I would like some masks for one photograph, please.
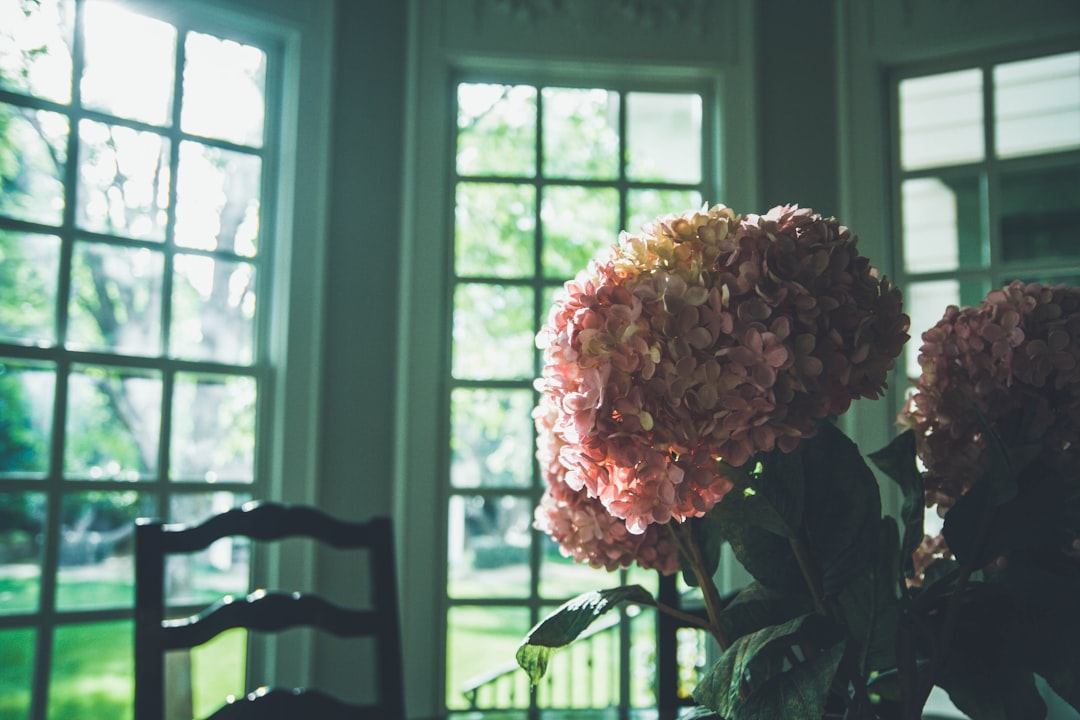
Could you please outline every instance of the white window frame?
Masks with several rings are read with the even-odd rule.
[[[987,61],[1000,62],[1022,56],[1047,55],[1074,50],[1080,45],[1080,16],[1052,0],[1034,0],[1022,11],[1005,0],[988,1],[975,16],[956,4],[863,2],[859,0],[835,0],[837,51],[838,138],[840,174],[840,216],[849,227],[858,228],[861,253],[894,281],[900,277],[902,260],[892,164],[896,131],[891,114],[890,90],[892,74],[916,67],[973,67]],[[896,435],[895,420],[907,383],[900,372],[892,373],[892,392],[877,403],[858,402],[841,418],[844,427],[865,453],[884,447]],[[893,483],[883,485],[883,503],[887,512],[898,512],[902,501]],[[973,24],[950,25],[950,14],[967,16]],[[911,344],[917,348],[922,329],[913,328]]]
[[[474,22],[469,13],[447,20],[451,0],[410,0],[404,195],[402,214],[401,315],[397,354],[399,383],[396,407],[394,517],[396,522],[407,677],[407,708],[409,715],[434,716],[446,713],[445,671],[446,499],[448,411],[444,405],[450,355],[447,329],[451,316],[449,285],[453,235],[453,175],[454,79],[466,72],[514,82],[526,77],[541,84],[555,84],[576,73],[579,81],[593,73],[607,78],[623,76],[662,82],[667,77],[694,77],[711,82],[718,107],[709,112],[719,119],[711,131],[719,154],[707,185],[721,190],[726,196],[704,199],[750,212],[758,211],[753,49],[750,42],[739,42],[732,58],[714,62],[678,63],[663,56],[662,42],[651,48],[636,45],[631,56],[576,61],[570,38],[556,39],[543,58],[507,50],[489,54],[479,49],[457,50],[447,47],[445,33],[450,24]],[[737,0],[729,5],[736,34],[747,39],[753,24],[753,3]],[[499,3],[479,3],[490,9]]]
[[[317,498],[320,439],[320,411],[323,334],[324,265],[327,249],[330,149],[330,112],[332,102],[334,15],[337,9],[333,0],[314,0],[300,4],[287,0],[263,0],[256,9],[242,0],[189,0],[181,7],[167,0],[123,0],[134,11],[168,21],[181,16],[193,26],[243,40],[246,35],[276,45],[281,53],[279,75],[268,100],[268,122],[276,126],[275,166],[270,174],[275,186],[262,189],[273,201],[273,216],[265,218],[273,236],[263,238],[274,254],[266,268],[272,276],[259,282],[268,291],[259,318],[262,345],[256,363],[263,386],[257,443],[256,476],[249,490],[258,497],[313,504]],[[286,643],[261,645],[252,651],[251,669],[269,682],[280,676],[307,682],[312,672],[312,649],[309,638],[296,638]],[[316,582],[313,556],[283,558],[256,556],[254,573],[260,582],[273,583],[279,574],[304,575],[309,584]],[[49,668],[39,662],[35,668],[30,720],[45,720]],[[52,618],[38,609],[32,627],[56,627]],[[111,610],[104,614],[109,618],[131,615]]]

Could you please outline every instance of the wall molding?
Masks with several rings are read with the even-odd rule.
[[[481,53],[571,57],[623,57],[657,56],[659,61],[699,63],[703,60],[731,62],[741,4],[735,0],[472,0],[468,3],[446,3],[444,36],[448,49],[471,53]]]

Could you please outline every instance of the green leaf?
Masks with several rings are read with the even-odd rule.
[[[832,595],[856,578],[875,556],[878,521],[881,515],[880,496],[876,478],[861,456],[856,445],[831,423],[821,422],[816,436],[805,440],[790,454],[776,450],[760,455],[762,470],[751,487],[732,490],[713,510],[719,531],[730,544],[738,560],[757,580],[777,590],[794,591],[805,587],[804,579],[790,547],[789,537],[804,537],[826,595]]]
[[[801,574],[791,551],[788,538],[796,531],[774,503],[774,495],[783,504],[784,493],[801,494],[801,462],[790,466],[785,462],[785,472],[778,469],[765,481],[766,473],[756,480],[753,487],[741,484],[732,489],[702,520],[712,537],[718,537],[729,542],[737,559],[755,579],[773,588],[787,592],[798,592],[805,589]],[[778,451],[766,454],[763,464],[767,467],[778,468]],[[801,501],[785,503],[789,514],[796,503],[801,508]],[[768,493],[761,487],[764,481],[770,483]]]
[[[1000,587],[1012,603],[1009,609],[996,613],[1000,618],[1009,618],[1009,624],[1018,626],[1011,636],[1019,659],[1044,678],[1060,697],[1080,712],[1080,615],[1076,611],[1076,600],[1080,595],[1080,569],[1074,561],[1057,557],[1050,563],[1042,552],[1036,555],[1033,562],[1024,562],[1022,557],[1011,561],[1006,570],[994,579],[996,588]]]
[[[836,631],[822,615],[806,614],[779,625],[770,626],[738,638],[705,675],[694,692],[695,701],[712,709],[729,720],[763,720],[777,718],[816,719],[822,716],[826,700],[844,649],[844,640],[836,638]],[[804,648],[812,649],[811,658],[791,664],[790,658],[799,658]]]
[[[921,542],[924,535],[925,496],[922,476],[917,467],[915,435],[911,429],[895,437],[890,444],[868,456],[882,472],[899,486],[902,496],[902,506],[900,515],[904,530],[901,538],[900,551],[905,574],[910,575],[913,571],[912,555]]]
[[[776,450],[760,454],[760,471],[752,484],[757,498],[766,501],[762,504],[772,509],[773,517],[766,513],[761,516],[767,530],[786,537],[794,537],[802,526],[807,488],[806,483],[804,458],[808,445],[821,437],[822,430],[814,438],[802,441],[791,454]],[[822,429],[827,426],[832,427],[831,423],[823,422],[818,424]]]
[[[649,592],[639,585],[629,585],[611,589],[591,592],[580,595],[562,605],[533,628],[519,647],[516,656],[517,662],[528,675],[533,684],[538,683],[545,673],[551,656],[556,649],[570,644],[597,619],[607,612],[623,603],[635,603],[654,606],[656,601]]]
[[[747,522],[735,521],[723,525],[723,536],[729,543],[737,559],[756,580],[780,592],[795,593],[806,592],[805,583],[790,547],[789,540],[759,526]],[[727,497],[721,504],[727,501]]]
[[[876,478],[854,443],[836,425],[822,421],[817,436],[801,443],[805,487],[804,512],[804,532],[809,542],[810,551],[819,566],[825,595],[834,595],[860,575],[875,558],[881,512],[880,494]]]
[[[896,663],[896,638],[900,612],[898,594],[899,569],[898,560],[899,531],[893,518],[885,517],[880,520],[877,561],[840,592],[837,599],[844,615],[850,638],[860,650],[859,665],[864,674],[893,667]]]
[[[1013,718],[1046,718],[1046,706],[1038,691],[1031,670],[1017,665],[1000,648],[990,648],[988,642],[969,642],[966,648],[960,643],[955,643],[948,659],[937,678],[937,684],[946,690],[954,704],[973,720],[1009,720]]]
[[[815,720],[823,715],[828,694],[844,651],[844,643],[838,643],[824,650],[813,660],[799,664],[792,669],[772,679],[748,698],[733,716],[731,720],[773,720],[777,718]]]
[[[737,524],[749,524],[785,538],[795,537],[797,529],[801,523],[801,518],[797,515],[790,521],[783,515],[777,506],[783,504],[782,500],[774,496],[783,495],[779,492],[766,493],[752,486],[736,486],[710,512],[711,519],[721,529]],[[796,466],[779,472],[789,472],[801,473],[801,467]],[[770,481],[777,480],[778,476],[770,475]]]
[[[721,614],[720,621],[727,638],[732,640],[769,626],[781,624],[793,618],[808,613],[812,608],[812,600],[804,588],[802,592],[780,592],[756,580],[744,588],[730,601]]]
[[[1017,483],[1018,490],[1009,502],[997,503],[998,494],[993,483],[982,478],[949,509],[944,518],[943,533],[953,554],[961,561],[977,552],[976,566],[981,567],[1003,554],[1016,550],[1052,544],[1065,525],[1066,485],[1060,474],[1051,470],[1041,463],[1032,463],[1024,469]],[[981,546],[977,547],[983,522],[989,523]]]
[[[1032,645],[1036,645],[1032,664],[1035,671],[1044,678],[1053,690],[1076,710],[1080,712],[1080,654],[1077,650],[1080,645],[1080,620],[1071,608],[1067,612],[1058,614],[1059,622],[1044,623],[1047,629],[1032,638]]]

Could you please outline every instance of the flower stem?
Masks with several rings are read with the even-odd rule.
[[[689,624],[711,632],[712,628],[710,623],[696,615],[689,613],[683,611],[670,605],[658,601],[654,604],[657,610]]]
[[[821,614],[826,614],[824,603],[824,597],[821,585],[821,580],[809,554],[805,544],[799,537],[789,537],[789,544],[804,580],[811,595],[816,611]]]
[[[731,645],[724,632],[720,622],[720,616],[722,603],[712,576],[706,569],[700,548],[694,538],[689,523],[681,523],[669,522],[668,527],[683,556],[687,559],[702,591],[709,623],[708,629],[719,645],[722,652]]]
[[[789,544],[813,601],[815,609],[819,614],[825,615],[841,622],[844,627],[848,626],[842,609],[834,598],[827,606],[819,571],[810,556],[805,541],[800,537],[789,537]],[[849,636],[841,660],[839,670],[847,679],[852,689],[853,696],[848,702],[848,711],[845,717],[859,718],[872,707],[867,688],[866,683],[859,666],[858,654],[859,648]]]
[[[980,524],[977,528],[972,550],[960,565],[955,587],[949,599],[938,642],[933,652],[925,680],[918,688],[912,715],[923,708],[933,689],[935,677],[946,659],[949,652],[963,595],[971,576],[978,568],[977,564],[986,542],[995,514],[995,508],[991,506],[985,510]]]

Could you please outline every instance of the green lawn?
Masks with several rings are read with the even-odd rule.
[[[48,720],[131,720],[133,691],[132,624],[130,620],[58,626],[54,638],[52,675],[49,679]],[[467,680],[514,662],[516,648],[530,627],[526,609],[457,606],[450,615],[447,702],[451,708],[465,709],[466,703],[460,689]],[[554,657],[551,668],[552,683],[541,690],[541,698],[548,706],[604,706],[617,679],[617,652],[608,639],[599,638],[592,643],[594,657],[610,671],[594,673],[588,669],[586,648],[562,650]],[[243,694],[244,660],[247,639],[244,631],[230,631],[192,652],[192,702],[196,716],[204,716],[227,696]],[[0,720],[25,720],[29,704],[35,637],[33,629],[12,629],[0,633]],[[60,584],[59,599],[63,607],[122,607],[131,603],[131,584],[90,580]],[[483,704],[527,708],[529,697],[527,680],[520,670],[498,690],[498,696]],[[6,599],[19,598],[19,610],[36,610],[37,579],[4,579],[0,591]],[[651,624],[644,616],[634,624],[634,633],[646,641],[652,636]],[[568,684],[569,678],[583,676],[587,671],[593,676],[591,681]],[[634,693],[648,702],[648,691]]]
[[[131,720],[133,700],[133,627],[130,620],[58,626],[55,632],[47,714],[49,720]],[[247,634],[243,631],[229,631],[192,652],[192,701],[197,716],[205,716],[229,694],[243,694],[244,662]],[[36,630],[19,628],[0,632],[0,720],[25,720],[28,714],[36,636]],[[68,606],[90,607],[131,605],[131,587],[111,582],[87,582],[62,586],[59,599]],[[36,609],[36,580],[5,579],[0,589],[9,598],[35,598],[28,607],[18,606],[23,611]]]
[[[478,696],[479,707],[528,708],[530,694],[527,677],[516,665],[514,658],[517,648],[529,629],[527,610],[463,605],[453,607],[448,618],[447,705],[452,709],[466,709],[468,705],[461,689],[467,682],[502,668],[513,670]],[[605,707],[616,701],[619,672],[618,629],[613,628],[557,652],[552,658],[546,678],[538,689],[538,700],[544,708],[586,708]],[[655,637],[652,610],[646,610],[632,623],[633,645],[631,664],[631,700],[634,705],[647,706],[655,704],[653,668]]]

